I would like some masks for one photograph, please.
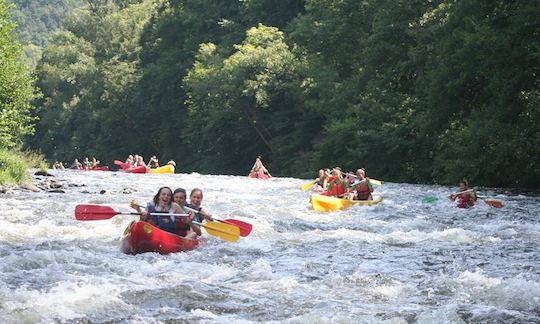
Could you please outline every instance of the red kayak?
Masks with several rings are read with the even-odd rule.
[[[122,239],[121,248],[122,252],[128,254],[136,254],[148,252],[156,252],[163,254],[188,251],[197,248],[199,244],[199,240],[188,239],[162,230],[146,222],[140,221],[134,221],[127,228]]]
[[[251,172],[250,173],[248,176],[250,178],[255,178],[265,180],[267,180],[272,177],[266,174],[261,170],[256,172],[255,171]]]
[[[107,166],[98,166],[94,167],[92,167],[92,168],[88,170],[92,171],[109,171],[109,167]]]
[[[149,168],[145,166],[138,166],[136,167],[132,167],[127,169],[123,169],[119,171],[130,173],[148,173],[150,169],[151,168]]]

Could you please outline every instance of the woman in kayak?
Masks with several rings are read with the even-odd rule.
[[[198,211],[195,215],[194,221],[201,223],[204,220],[213,221],[213,219],[210,213],[203,208],[201,206],[202,201],[203,197],[203,193],[201,189],[197,188],[193,188],[190,194],[190,202],[186,206],[192,209],[194,209]]]
[[[457,202],[457,208],[470,208],[474,206],[477,199],[475,192],[469,188],[468,180],[464,179],[459,182],[459,192],[456,194],[452,194],[449,196],[450,200]]]
[[[362,167],[356,171],[357,182],[351,186],[354,190],[353,193],[355,194],[350,198],[357,200],[373,200],[372,193],[374,189],[373,188],[368,177],[365,176],[365,171]]]
[[[180,229],[180,236],[187,236],[191,232],[195,232],[199,236],[202,234],[199,225],[191,223],[194,219],[195,215],[194,213],[184,208],[186,206],[186,202],[187,194],[185,188],[176,188],[173,193],[173,202],[177,204],[181,207],[184,212],[190,214],[190,218],[182,218],[179,223]]]
[[[261,156],[257,156],[256,160],[250,172],[249,177],[254,178],[266,179],[270,177],[272,177],[268,170],[265,167],[262,162],[262,158]]]
[[[181,214],[185,213],[183,209],[177,203],[173,202],[173,195],[172,190],[168,187],[161,187],[158,192],[154,197],[152,201],[147,204],[147,208],[143,212],[137,205],[137,208],[141,214],[140,221],[146,221],[165,231],[188,238],[195,239],[201,232],[197,225],[193,224],[192,225],[193,215],[181,217],[170,216],[166,214]],[[165,215],[150,215],[153,213],[161,213]],[[187,225],[194,231],[189,231],[186,225]]]

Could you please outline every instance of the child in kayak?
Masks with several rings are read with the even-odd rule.
[[[457,208],[470,208],[474,206],[477,199],[475,192],[469,188],[468,180],[464,179],[459,182],[459,192],[456,194],[452,194],[449,196],[450,200],[457,202]]]

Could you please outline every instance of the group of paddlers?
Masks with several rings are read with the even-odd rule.
[[[186,190],[182,188],[178,188],[172,191],[170,187],[165,187],[160,188],[152,200],[145,207],[138,205],[136,201],[132,201],[130,206],[135,209],[141,214],[140,220],[145,221],[165,231],[184,237],[194,239],[201,234],[200,226],[203,220],[212,221],[213,219],[210,213],[201,207],[203,196],[202,190],[196,187],[191,191],[188,203],[187,200]],[[187,213],[189,217],[175,217],[171,215]]]
[[[351,171],[343,173],[341,167],[334,167],[332,170],[328,169],[320,169],[315,183],[313,186],[313,190],[324,195],[342,198],[352,200],[372,200],[373,185],[368,177],[366,177],[366,172],[364,168],[357,169],[355,173]]]
[[[76,158],[74,160],[71,166],[70,167],[71,169],[80,170],[92,170],[99,169],[100,167],[100,161],[93,157],[90,161],[88,157],[85,157],[82,163]],[[63,169],[63,165],[61,165],[57,164],[60,162],[55,162],[55,164],[53,164],[53,169]]]
[[[124,163],[118,163],[122,170],[140,167],[144,167],[148,168],[153,169],[160,167],[158,158],[154,155],[150,157],[148,164],[145,163],[143,156],[136,154],[129,154]],[[166,163],[173,166],[176,166],[176,163],[172,160],[170,160]]]

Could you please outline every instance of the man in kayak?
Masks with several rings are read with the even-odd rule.
[[[169,215],[167,214],[183,214],[184,210],[177,203],[173,202],[173,191],[168,187],[161,187],[158,192],[154,197],[152,201],[147,204],[146,210],[141,210],[140,206],[132,203],[132,207],[138,210],[141,215],[140,217],[141,221],[145,221],[163,230],[178,235],[180,235],[186,224],[195,226],[195,224],[191,224],[193,216],[180,217]],[[198,236],[196,232],[186,233],[186,238],[194,239]],[[164,214],[162,215],[150,215],[155,213]],[[179,218],[186,218],[186,220],[182,220]]]
[[[459,191],[456,195],[454,193],[449,196],[450,200],[457,202],[457,208],[470,208],[474,206],[477,199],[476,195],[473,189],[469,189],[468,180],[464,179],[459,182]]]

